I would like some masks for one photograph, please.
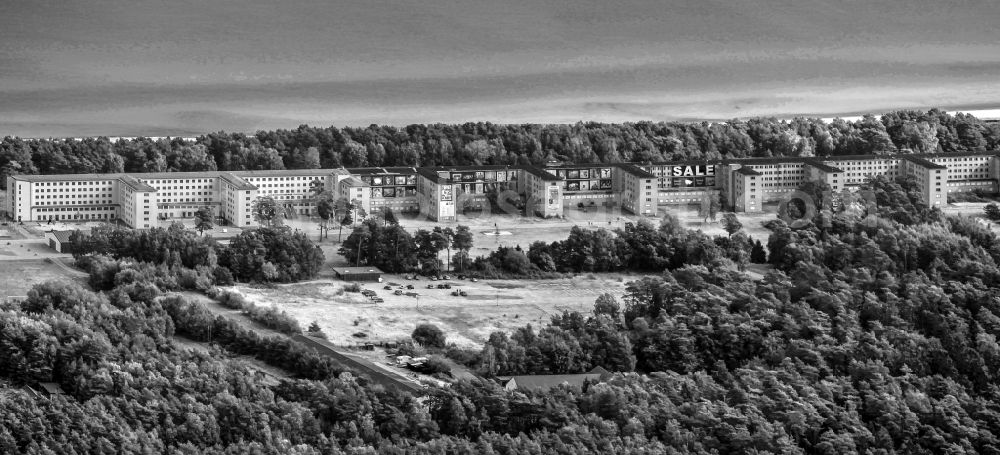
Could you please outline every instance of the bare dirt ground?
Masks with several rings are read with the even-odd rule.
[[[605,292],[621,297],[627,282],[637,279],[638,275],[601,274],[583,275],[570,279],[544,280],[489,280],[477,282],[451,280],[454,289],[465,289],[469,296],[451,296],[451,290],[427,289],[428,280],[410,281],[396,275],[385,275],[385,283],[370,283],[363,286],[376,291],[386,302],[377,305],[359,294],[343,292],[344,282],[334,279],[329,267],[348,264],[337,252],[338,246],[336,230],[330,232],[329,239],[320,242],[328,261],[317,281],[262,288],[241,285],[233,288],[254,302],[263,305],[274,304],[297,319],[304,328],[315,320],[335,344],[346,346],[356,345],[370,340],[391,341],[407,338],[419,323],[434,323],[446,331],[450,341],[464,347],[480,347],[493,331],[508,331],[527,324],[542,325],[552,316],[566,310],[590,312],[596,297]],[[454,223],[438,223],[425,220],[404,219],[401,223],[409,232],[441,226],[469,225],[475,236],[472,256],[486,255],[500,246],[527,248],[534,241],[552,242],[566,239],[573,225],[588,229],[607,228],[616,229],[641,217],[589,208],[587,212],[572,208],[567,210],[565,219],[546,219],[499,216],[463,218]],[[710,235],[727,235],[721,222],[704,221],[693,207],[672,207],[669,212],[678,217],[686,228],[701,230]],[[754,238],[766,243],[768,232],[760,224],[775,217],[773,213],[739,215],[745,231]],[[318,232],[315,222],[299,218],[288,224],[318,238]],[[393,291],[408,284],[416,288],[402,291],[419,293],[417,297],[393,295]],[[357,353],[377,362],[383,354]],[[656,225],[662,221],[661,217],[644,217]],[[447,261],[447,252],[442,252],[441,261]],[[499,229],[504,235],[490,235]],[[755,270],[758,279],[764,270]],[[344,239],[351,229],[344,228]],[[392,290],[382,289],[389,284]]]
[[[72,255],[59,253],[50,247],[45,239],[35,238],[25,238],[12,240],[0,239],[0,261],[19,261],[29,259],[62,258],[69,257]]]
[[[334,344],[349,346],[369,340],[392,340],[408,339],[413,329],[420,323],[433,323],[445,330],[450,341],[464,347],[478,347],[496,330],[508,331],[529,324],[539,325],[565,310],[590,311],[597,296],[605,292],[618,296],[624,292],[625,284],[638,276],[606,275],[581,276],[571,279],[543,280],[486,280],[477,282],[450,280],[453,289],[427,289],[426,285],[443,283],[424,280],[410,281],[394,275],[387,275],[384,283],[371,283],[364,287],[375,290],[386,302],[377,304],[357,293],[343,293],[344,282],[329,280],[278,286],[270,289],[239,286],[232,288],[254,302],[263,305],[273,304],[292,315],[305,326],[316,320]],[[393,295],[393,291],[401,285],[413,284],[416,289],[403,291],[419,293],[417,297]],[[464,289],[469,296],[452,296],[451,291]],[[394,290],[384,290],[383,286],[391,286]],[[354,334],[365,334],[356,338]]]

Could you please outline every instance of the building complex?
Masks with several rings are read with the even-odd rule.
[[[438,221],[454,221],[465,212],[498,209],[507,213],[519,211],[544,217],[560,217],[566,207],[585,206],[617,207],[634,214],[654,214],[660,206],[696,203],[716,194],[737,212],[760,212],[766,204],[782,200],[807,181],[824,181],[835,192],[854,189],[873,176],[913,176],[920,185],[924,201],[932,207],[947,204],[947,194],[974,191],[997,192],[1000,178],[1000,153],[951,153],[813,157],[758,158],[664,163],[551,164],[543,167],[488,165],[470,166],[313,169],[261,171],[220,171],[116,174],[16,175],[7,178],[8,197],[3,211],[15,221],[82,220],[108,220],[139,228],[156,227],[160,221],[192,217],[197,210],[206,206],[231,225],[253,226],[252,205],[256,198],[270,195],[290,217],[313,215],[312,192],[318,186],[338,197],[355,201],[357,206],[371,213],[387,207],[396,211],[419,213]]]

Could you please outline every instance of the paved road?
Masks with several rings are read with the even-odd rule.
[[[353,371],[368,377],[374,382],[382,385],[388,389],[402,390],[413,393],[423,389],[420,385],[414,382],[400,378],[395,375],[386,372],[364,360],[345,355],[337,350],[335,346],[325,340],[301,335],[296,335],[291,338],[316,353],[325,357],[329,357]]]

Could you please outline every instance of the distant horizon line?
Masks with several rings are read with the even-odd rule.
[[[868,115],[880,116],[888,113],[914,110],[923,112],[941,108],[930,107],[925,109],[913,108],[903,108],[874,112],[851,112],[832,116],[804,115],[780,116],[773,115],[745,116],[722,119],[644,120],[613,122],[586,120],[579,120],[575,122],[501,122],[477,120],[458,122],[416,122],[399,125],[373,123],[379,126],[393,126],[399,128],[414,125],[459,125],[467,123],[490,123],[498,125],[574,125],[578,123],[621,124],[632,124],[644,122],[661,123],[722,123],[737,120],[744,120],[764,118],[788,121],[798,118],[818,119],[827,125],[836,119],[852,122],[857,121]],[[302,125],[319,128],[364,128],[371,125],[339,125],[331,124],[326,126],[312,125],[307,122],[293,127],[264,129],[258,129],[251,131],[230,131],[222,130],[206,131],[193,135],[189,133],[174,135],[113,135],[59,136],[29,136],[5,135],[3,137],[34,140],[80,140],[106,137],[113,142],[143,138],[156,140],[165,139],[180,139],[186,141],[194,141],[203,136],[215,133],[239,133],[251,135],[261,131],[292,130]],[[1000,108],[993,109],[941,110],[949,115],[970,114],[982,121],[1000,121]]]

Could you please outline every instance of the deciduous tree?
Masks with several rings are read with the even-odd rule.
[[[282,224],[283,212],[272,196],[258,196],[253,202],[251,208],[252,217],[257,223],[264,227],[274,227]]]
[[[206,231],[211,230],[214,226],[214,212],[209,206],[205,206],[198,209],[195,213],[195,229],[198,230],[199,234],[202,234]]]
[[[723,221],[724,228],[731,238],[733,234],[739,232],[743,228],[743,224],[739,220],[738,216],[734,213],[728,212],[723,214],[722,223]]]

